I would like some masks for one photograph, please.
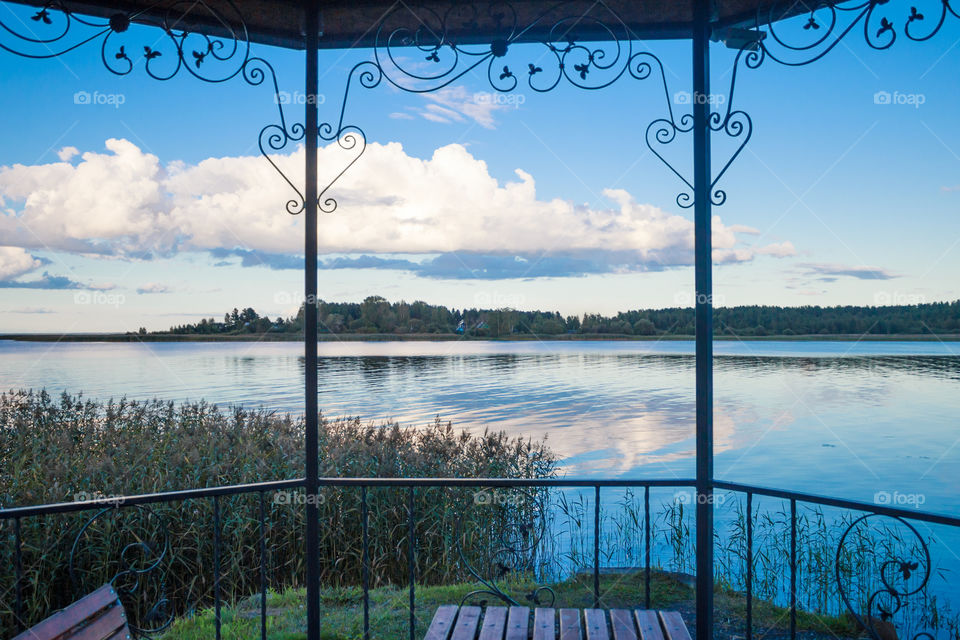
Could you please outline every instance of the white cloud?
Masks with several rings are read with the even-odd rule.
[[[0,281],[4,281],[11,280],[42,266],[42,262],[35,258],[22,248],[18,247],[0,246]]]
[[[494,113],[514,106],[498,102],[491,98],[491,94],[483,93],[470,93],[464,85],[448,87],[432,92],[422,94],[424,98],[435,103],[427,105],[425,109],[419,111],[420,115],[426,119],[438,122],[464,122],[467,118],[487,129],[495,129]]]
[[[152,283],[147,283],[136,288],[136,292],[139,294],[152,294],[169,293],[174,290],[169,286],[161,283],[150,282]]]
[[[71,146],[67,146],[60,149],[57,153],[59,159],[63,162],[67,162],[71,161],[74,157],[80,153],[76,147]]]
[[[514,179],[503,184],[490,175],[487,165],[459,144],[443,146],[426,159],[409,156],[399,143],[370,144],[363,156],[330,192],[341,204],[335,213],[321,216],[319,233],[320,251],[330,253],[420,253],[473,252],[530,254],[568,252],[615,256],[618,267],[639,270],[692,263],[693,225],[689,219],[640,202],[622,188],[602,192],[612,205],[597,209],[562,199],[539,200],[533,175],[517,168]],[[0,168],[0,195],[10,211],[0,215],[0,235],[23,247],[45,247],[80,253],[146,257],[154,253],[238,248],[277,253],[301,253],[302,216],[290,217],[282,208],[293,192],[260,156],[209,158],[195,165],[176,162],[163,167],[157,158],[125,140],[110,139],[105,153],[85,152],[76,165],[65,163]],[[745,262],[763,254],[780,257],[796,254],[790,242],[758,247],[744,246],[738,235],[754,231],[738,225],[727,226],[715,215],[713,237],[717,262]],[[350,160],[335,143],[320,150],[320,166],[333,176]],[[296,179],[302,170],[303,151],[274,158],[283,171]]]

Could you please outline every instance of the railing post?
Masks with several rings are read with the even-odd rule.
[[[318,449],[319,414],[318,410],[317,331],[317,273],[318,101],[315,97],[319,94],[318,56],[320,25],[319,7],[316,0],[304,0],[305,48],[305,130],[305,204],[304,208],[305,258],[304,337],[305,359],[305,439],[306,549],[307,640],[319,640],[320,609],[319,592],[320,571],[319,562],[319,530],[317,497],[319,492]]]
[[[712,351],[713,329],[712,306],[711,172],[709,76],[709,47],[711,31],[711,0],[693,0],[693,103],[695,262],[696,411],[696,539],[697,561],[696,592],[696,633],[698,640],[711,640],[713,625],[713,410]]]

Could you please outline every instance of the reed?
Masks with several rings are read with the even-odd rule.
[[[38,504],[301,477],[304,469],[303,420],[262,410],[228,409],[205,403],[138,402],[122,399],[103,403],[65,394],[55,399],[45,392],[13,391],[0,396],[0,506]],[[123,568],[124,559],[137,568],[149,566],[155,547],[123,549],[133,541],[158,542],[166,528],[170,549],[160,571],[142,577],[143,600],[131,615],[147,617],[152,603],[167,602],[158,618],[171,611],[181,614],[209,604],[213,598],[214,500],[206,499],[152,506],[150,511],[128,508],[109,511],[89,526],[79,545],[73,581],[68,571],[70,552],[77,534],[95,511],[22,520],[25,623],[32,623],[109,579]],[[493,433],[469,434],[439,420],[422,428],[402,428],[395,424],[363,424],[359,419],[323,419],[320,426],[321,474],[332,476],[375,477],[548,477],[555,473],[556,459],[544,443]],[[487,504],[482,512],[466,508],[476,500],[474,491],[417,488],[414,503],[417,575],[421,582],[433,584],[465,578],[454,541],[458,523],[472,548],[481,548],[515,524],[525,502]],[[260,559],[259,495],[219,498],[221,530],[220,587],[223,600],[232,600],[258,591]],[[322,580],[327,586],[356,585],[361,581],[361,525],[359,488],[326,488],[319,495]],[[404,583],[408,577],[408,497],[404,490],[369,490],[370,567],[373,585]],[[304,584],[304,513],[302,492],[266,494],[267,578],[271,588],[280,589]],[[15,608],[13,522],[6,522],[0,536],[0,636],[10,636]]]

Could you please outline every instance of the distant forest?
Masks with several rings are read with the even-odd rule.
[[[492,338],[531,335],[692,336],[694,332],[694,309],[674,308],[622,312],[612,316],[593,314],[565,317],[556,312],[472,309],[453,309],[420,301],[392,303],[379,296],[370,296],[361,303],[318,302],[319,331],[323,334],[452,334]],[[812,306],[794,307],[760,306],[721,307],[714,309],[715,335],[760,336],[822,335],[960,334],[960,301],[914,305],[873,307],[849,306],[827,307]],[[231,335],[271,333],[302,333],[304,310],[302,305],[297,315],[289,318],[260,316],[253,308],[233,309],[220,322],[211,317],[198,323],[171,327],[169,331],[154,333],[180,335]]]

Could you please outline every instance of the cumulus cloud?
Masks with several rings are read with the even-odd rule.
[[[457,143],[438,148],[429,158],[410,157],[399,143],[369,144],[364,155],[331,191],[341,206],[334,214],[321,216],[318,236],[321,253],[353,256],[326,260],[327,268],[403,268],[432,277],[466,269],[498,278],[653,270],[692,264],[693,224],[689,219],[639,202],[624,189],[606,189],[607,207],[592,207],[567,200],[538,198],[534,176],[518,168],[513,179],[502,183],[491,176],[486,164]],[[127,140],[110,139],[104,152],[84,152],[76,163],[61,162],[32,166],[16,165],[0,168],[0,234],[14,246],[143,259],[185,251],[207,251],[222,260],[238,257],[245,266],[267,265],[276,268],[302,268],[302,216],[288,216],[282,208],[292,192],[260,156],[208,158],[196,164],[176,162],[165,165]],[[719,263],[741,263],[762,255],[782,257],[796,254],[790,242],[760,246],[746,246],[740,236],[756,233],[751,227],[727,225],[716,215],[713,222],[714,260]],[[335,143],[320,150],[320,166],[332,177],[350,160]],[[302,172],[303,151],[299,150],[273,158],[290,177]],[[383,254],[431,257],[423,260],[368,259]],[[356,266],[363,255],[367,266]]]
[[[60,149],[57,153],[59,159],[63,162],[69,162],[76,156],[80,154],[79,150],[75,147],[71,146],[67,146]]]
[[[7,281],[22,275],[40,267],[42,262],[20,247],[0,246],[0,281]]]

